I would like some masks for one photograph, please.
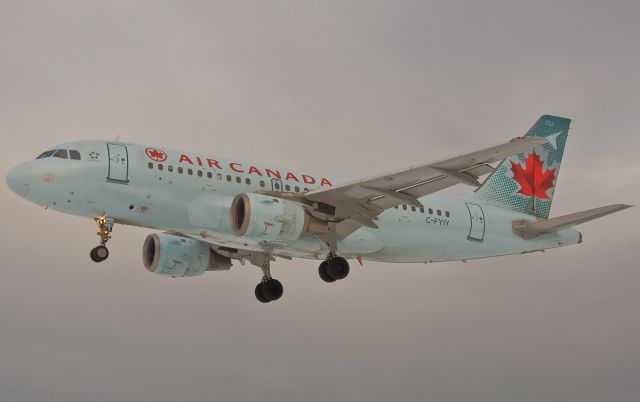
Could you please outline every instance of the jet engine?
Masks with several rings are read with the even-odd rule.
[[[309,214],[300,203],[266,195],[251,193],[243,193],[235,196],[230,209],[231,227],[234,233],[239,236],[248,237],[259,241],[278,242],[294,241],[304,234],[319,234],[326,233],[328,229],[327,223]]]
[[[146,269],[151,272],[174,277],[185,277],[202,275],[205,271],[228,270],[231,266],[231,260],[227,257],[217,254],[205,243],[197,240],[165,233],[149,235],[145,240],[143,247],[143,263]]]

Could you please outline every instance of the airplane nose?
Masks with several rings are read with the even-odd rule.
[[[26,162],[12,168],[7,174],[6,178],[6,182],[9,187],[13,191],[20,196],[24,198],[28,197],[29,190],[32,174],[32,168],[30,162]]]

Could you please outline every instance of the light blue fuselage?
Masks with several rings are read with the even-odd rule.
[[[165,155],[152,158],[148,153],[150,148],[141,145],[95,141],[80,141],[56,146],[51,149],[78,150],[82,156],[80,160],[51,157],[33,160],[15,168],[25,185],[16,192],[33,202],[68,214],[90,217],[105,215],[114,218],[117,223],[177,232],[197,237],[214,245],[258,251],[262,251],[263,245],[252,239],[235,236],[231,230],[229,210],[235,194],[268,191],[299,191],[338,184],[337,180],[294,170],[287,170],[247,163],[213,159],[203,154],[187,153],[159,148]],[[380,229],[361,228],[339,243],[337,253],[347,258],[360,257],[365,260],[400,262],[421,262],[463,260],[536,251],[579,243],[581,234],[572,228],[526,240],[512,234],[513,220],[536,220],[532,216],[489,205],[478,205],[462,198],[446,198],[428,195],[419,200],[425,207],[424,211],[406,206],[401,206],[384,211],[376,222]],[[300,239],[277,245],[273,251],[275,255],[317,259],[324,259],[329,251],[328,246],[314,235],[304,235]],[[274,173],[279,171],[280,179]]]

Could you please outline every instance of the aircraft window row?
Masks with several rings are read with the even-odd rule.
[[[36,159],[41,159],[50,157],[54,157],[64,159],[81,160],[81,155],[79,151],[76,150],[58,149],[56,150],[50,150],[46,151],[39,155]]]
[[[412,212],[416,212],[419,209],[420,213],[425,213],[425,207],[417,208],[414,206],[409,207],[405,204],[402,204],[401,208],[406,211],[410,208]],[[434,210],[432,208],[428,208],[426,211],[429,215],[433,215],[434,214]],[[443,211],[439,209],[438,208],[435,212],[437,216],[441,216],[443,215]],[[444,211],[444,216],[448,218],[451,216],[451,215],[449,211]],[[400,206],[395,206],[396,210],[400,208]]]
[[[235,176],[227,175],[223,177],[222,173],[217,173],[215,178],[219,181],[226,179],[227,182],[231,182],[235,180],[236,183],[241,184],[243,179],[239,176]],[[298,185],[293,187],[287,184],[283,187],[287,192],[291,192],[292,187],[295,192],[305,191],[303,192],[309,192],[308,188],[301,189]],[[272,187],[276,190],[281,190],[281,185],[279,181],[275,181]],[[267,184],[264,180],[259,180],[259,187],[265,188]],[[162,163],[158,163],[156,168],[160,171],[164,171],[164,166]],[[173,172],[175,168],[171,165],[167,165],[167,172]],[[206,178],[212,179],[214,174],[210,171],[206,173]],[[197,170],[196,173],[198,177],[203,177],[204,173],[202,170]],[[245,178],[244,183],[249,186],[252,183],[250,178]],[[183,174],[185,170],[181,167],[177,167],[178,174]],[[193,175],[194,173],[193,169],[187,168],[187,175]],[[151,162],[148,162],[148,169],[154,169],[155,165]]]

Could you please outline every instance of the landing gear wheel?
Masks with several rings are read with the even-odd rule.
[[[261,269],[263,274],[261,282],[255,287],[255,295],[258,300],[263,303],[266,303],[280,299],[283,294],[283,287],[280,281],[272,278],[270,270],[270,262],[273,258],[270,253],[255,253],[250,256],[250,262]]]
[[[109,257],[109,253],[108,249],[104,246],[98,246],[94,248],[93,248],[90,253],[90,258],[95,262],[101,262],[105,260]]]
[[[326,270],[328,275],[335,280],[340,280],[346,278],[349,273],[350,268],[348,262],[342,257],[337,256],[332,258],[327,261],[327,266]]]
[[[319,275],[323,281],[330,283],[335,281],[336,279],[330,276],[327,271],[327,265],[328,265],[327,261],[323,261],[319,266]]]
[[[283,294],[283,287],[280,281],[272,278],[266,281],[261,283],[262,291],[264,297],[270,301],[278,300]]]
[[[262,283],[258,283],[256,286],[255,291],[255,295],[258,300],[262,303],[268,303],[270,300],[266,298],[263,292],[263,288]]]

